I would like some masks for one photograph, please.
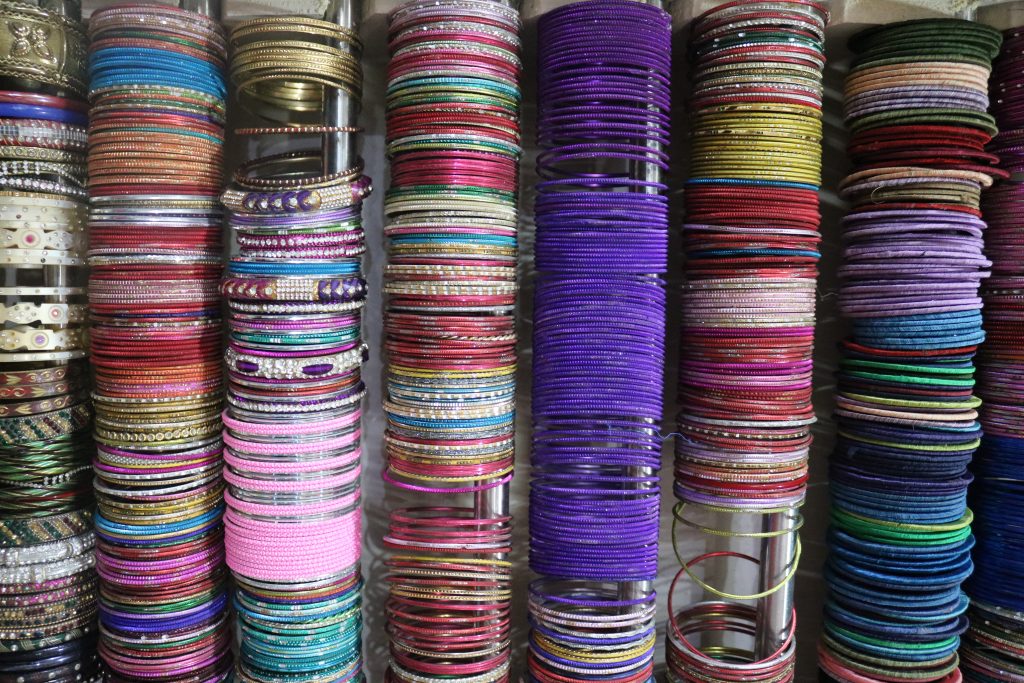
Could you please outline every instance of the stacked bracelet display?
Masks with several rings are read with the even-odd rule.
[[[851,334],[842,344],[836,401],[837,443],[830,462],[831,526],[827,537],[829,553],[824,573],[827,589],[819,661],[824,680],[846,683],[907,679],[952,683],[961,680],[957,651],[969,601],[959,586],[972,572],[971,510],[967,507],[968,465],[980,441],[973,358],[984,337],[979,289],[992,264],[983,253],[984,224],[979,206],[982,190],[1009,173],[997,167],[998,157],[984,150],[997,128],[988,108],[988,76],[1001,42],[1001,34],[987,26],[952,18],[893,23],[859,32],[849,41],[854,60],[844,86],[844,113],[851,135],[848,150],[853,168],[839,186],[840,196],[851,205],[841,225],[843,244],[839,298],[840,313],[850,322]]]
[[[111,683],[135,681],[170,682],[227,680],[232,668],[226,568],[224,564],[221,414],[223,397],[220,359],[221,317],[217,287],[222,268],[221,211],[217,200],[222,187],[226,35],[215,19],[164,5],[120,4],[96,11],[89,22],[90,112],[89,146],[91,359],[95,374],[96,431],[97,564],[101,580],[101,654]]]
[[[661,275],[666,270],[668,202],[660,175],[666,168],[669,134],[670,16],[658,7],[628,0],[586,0],[548,12],[539,21],[538,141],[536,215],[536,266],[538,271],[534,306],[533,425],[530,515],[530,565],[543,578],[532,584],[530,604],[529,680],[535,683],[600,680],[634,683],[653,681],[655,636],[653,579],[657,576],[662,410],[665,331],[665,291]]]
[[[999,179],[983,196],[982,211],[987,226],[984,235],[986,253],[992,262],[992,274],[981,287],[986,338],[978,357],[978,395],[984,402],[979,412],[984,435],[971,468],[975,478],[969,490],[969,504],[975,515],[973,530],[977,541],[973,550],[974,572],[964,587],[972,602],[967,614],[970,624],[959,651],[964,680],[973,683],[1024,680],[1024,576],[1019,548],[1024,541],[1024,530],[1019,521],[1024,505],[1024,383],[1024,355],[1021,344],[1024,326],[1024,200],[1024,147],[1024,102],[1022,98],[1021,51],[1024,46],[1024,33],[1020,27],[1004,31],[1001,55],[994,62],[990,81],[991,111],[1000,130],[986,150],[999,158],[999,167],[1011,176]]]
[[[391,656],[386,680],[398,683],[458,682],[503,683],[510,678],[511,518],[502,505],[479,505],[485,500],[507,501],[514,460],[515,329],[520,88],[520,22],[517,10],[494,0],[413,0],[390,14],[387,104],[387,140],[392,182],[385,200],[389,259],[385,270],[386,313],[386,482],[415,495],[424,505],[393,510],[384,544],[393,554],[387,559],[389,591],[386,613]]]
[[[238,132],[268,136],[294,133],[299,150],[255,158],[235,170],[231,187],[221,196],[239,252],[230,261],[221,290],[228,303],[228,335],[225,364],[228,375],[228,405],[225,412],[226,554],[237,585],[234,598],[241,647],[235,680],[250,683],[363,681],[361,626],[361,401],[365,391],[360,370],[368,352],[360,334],[366,290],[360,258],[365,250],[361,205],[372,189],[360,166],[327,174],[319,136],[332,130],[322,126],[278,126],[322,118],[325,98],[340,89],[357,109],[361,87],[360,42],[354,33],[332,23],[300,17],[275,17],[243,21],[231,32],[231,77],[241,105],[276,125]]]
[[[85,30],[77,17],[61,15],[31,4],[2,1],[0,86],[0,263],[7,275],[0,292],[0,486],[0,680],[94,682],[100,675],[96,646],[97,601],[93,528],[91,407],[86,366],[84,240],[87,218],[85,186],[86,112]],[[17,49],[23,36],[46,35],[46,51]]]
[[[733,0],[702,13],[691,24],[689,48],[692,87],[688,99],[690,127],[689,177],[685,185],[683,239],[685,254],[678,420],[675,467],[673,543],[680,565],[670,598],[667,658],[671,681],[712,680],[778,681],[794,678],[796,622],[787,608],[777,625],[757,617],[771,612],[770,601],[788,602],[799,559],[799,511],[806,493],[813,412],[811,388],[819,234],[824,46],[828,10],[812,0]],[[742,575],[736,564],[757,556],[770,557],[759,569],[757,587],[725,590],[737,580],[715,585],[697,576],[724,567],[723,574]],[[682,531],[735,539],[728,551],[686,558],[680,553]],[[708,600],[686,605],[674,592],[688,578]],[[726,647],[705,635],[724,631],[740,635]]]

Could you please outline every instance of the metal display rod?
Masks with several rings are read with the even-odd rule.
[[[323,135],[322,150],[325,174],[337,173],[355,167],[358,156],[355,133],[334,133]],[[324,96],[324,125],[331,127],[353,127],[357,124],[359,113],[358,104],[346,93],[338,89],[328,89]],[[361,0],[331,0],[325,13],[324,19],[358,34],[361,17]],[[351,48],[348,43],[340,43],[335,46],[347,50]]]
[[[222,18],[222,5],[221,0],[179,0],[179,8],[183,10],[194,12],[211,18],[219,22]]]
[[[796,549],[798,509],[776,512],[765,515],[762,532],[770,535],[763,542],[760,558],[760,591],[767,591],[786,581],[782,588],[758,601],[757,614],[756,656],[760,659],[767,659],[781,648],[790,632],[793,609],[795,582],[786,579],[792,569]]]

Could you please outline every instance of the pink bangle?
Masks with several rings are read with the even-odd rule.
[[[270,505],[253,503],[237,499],[229,491],[225,491],[224,498],[228,506],[226,514],[234,511],[238,511],[252,515],[275,518],[283,516],[286,512],[288,517],[314,516],[338,511],[357,504],[359,497],[359,491],[337,499],[316,503],[296,505]]]
[[[221,416],[226,427],[234,432],[264,436],[277,436],[302,435],[328,433],[356,423],[361,419],[361,409],[341,417],[322,421],[279,424],[269,424],[244,422],[230,416],[229,411],[225,410]]]
[[[359,430],[345,436],[305,443],[268,443],[244,441],[227,433],[222,434],[225,443],[237,452],[246,452],[258,455],[293,455],[333,451],[343,448],[359,441],[361,435]]]
[[[361,449],[333,457],[315,460],[279,461],[274,460],[268,461],[246,459],[237,456],[230,450],[226,449],[224,453],[224,462],[228,465],[237,469],[268,474],[306,473],[335,470],[349,464],[354,460],[358,460],[361,454]]]

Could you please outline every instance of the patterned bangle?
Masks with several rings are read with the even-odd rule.
[[[26,417],[7,418],[0,421],[0,447],[36,441],[47,441],[62,435],[77,431],[88,426],[91,419],[91,409],[87,402],[48,413]]]
[[[23,566],[60,561],[83,553],[95,546],[95,535],[91,530],[72,537],[41,544],[9,548],[0,546],[0,566],[9,567]]]
[[[367,358],[367,348],[365,344],[361,344],[356,348],[336,354],[295,358],[271,357],[257,356],[240,352],[233,348],[228,348],[225,355],[226,365],[232,370],[244,375],[261,377],[271,379],[298,379],[329,376],[339,374],[357,367]]]
[[[0,307],[0,323],[13,323],[21,325],[27,325],[36,322],[49,325],[59,325],[84,322],[86,318],[86,306],[82,304],[67,304],[47,303],[37,304],[22,302],[8,307]]]
[[[57,230],[45,231],[32,228],[5,228],[0,225],[0,248],[12,248],[33,250],[40,249],[46,250],[73,251],[80,250],[83,241],[80,233]]]
[[[0,158],[33,162],[51,162],[69,164],[83,164],[84,154],[80,152],[62,150],[24,144],[20,145],[0,144]],[[4,142],[4,138],[0,138],[0,143]]]
[[[362,201],[372,190],[370,179],[365,175],[354,181],[322,188],[306,190],[292,189],[275,192],[248,192],[236,189],[225,190],[221,198],[224,206],[236,213],[274,214],[279,213],[299,213],[346,208]]]
[[[64,226],[64,229],[71,229],[71,225],[80,230],[86,224],[88,216],[87,204],[57,197],[33,194],[15,196],[0,194],[0,227],[9,228],[45,228],[56,225]]]
[[[356,277],[340,279],[288,278],[235,278],[225,278],[221,286],[221,291],[227,298],[272,301],[292,301],[296,302],[309,301],[334,302],[360,300],[366,296],[366,284],[364,280]]]
[[[50,330],[27,326],[0,330],[0,350],[7,352],[18,351],[63,351],[80,348],[85,345],[84,329]]]
[[[5,0],[0,5],[0,19],[6,26],[7,30],[0,32],[0,54],[7,55],[0,66],[0,76],[33,80],[68,89],[84,101],[87,95],[86,72],[86,37],[82,25],[58,14],[27,4]]]
[[[78,252],[40,249],[35,250],[23,249],[6,249],[0,251],[0,265],[17,267],[22,266],[85,266],[85,260],[77,255]]]
[[[77,510],[61,514],[42,517],[16,518],[12,517],[0,519],[0,546],[7,548],[53,542],[79,535],[92,529],[92,513],[88,510]]]

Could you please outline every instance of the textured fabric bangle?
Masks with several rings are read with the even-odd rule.
[[[1004,175],[982,148],[994,130],[984,80],[1002,37],[987,26],[951,19],[904,22],[870,29],[852,37],[850,45],[856,56],[846,84],[845,107],[854,170],[840,185],[840,194],[852,204],[842,224],[843,249],[839,310],[852,324],[852,335],[843,345],[836,414],[838,437],[830,468],[832,509],[825,576],[828,587],[823,632],[819,646],[819,665],[827,679],[839,681],[912,680],[941,682],[960,678],[956,648],[966,625],[967,600],[959,588],[972,570],[971,512],[967,507],[968,465],[982,435],[976,412],[974,354],[983,339],[978,288],[992,264],[982,255],[983,222],[977,207],[982,190]]]
[[[999,167],[1011,175],[983,193],[982,208],[987,227],[984,233],[986,255],[991,259],[992,277],[982,283],[983,316],[986,338],[978,357],[978,394],[984,401],[979,413],[984,435],[971,467],[974,477],[968,499],[975,516],[972,527],[977,543],[972,554],[975,571],[963,587],[972,600],[967,616],[971,622],[959,651],[964,680],[974,683],[985,681],[1012,681],[1024,675],[1024,605],[1020,558],[1012,549],[1023,539],[1013,511],[1024,505],[1024,470],[1020,465],[1024,447],[1024,431],[1019,426],[1024,407],[1024,393],[1016,379],[1024,366],[1019,337],[1024,325],[1020,303],[1024,274],[1021,258],[1024,240],[1020,219],[1024,206],[1024,191],[1020,175],[1024,153],[1015,142],[1024,134],[1024,113],[1018,93],[1022,82],[1019,70],[1022,36],[1019,28],[1005,31],[1002,51],[993,64],[990,91],[992,98],[991,111],[1001,130],[987,148],[999,158]]]

